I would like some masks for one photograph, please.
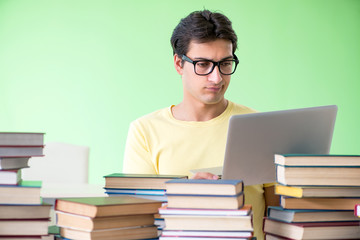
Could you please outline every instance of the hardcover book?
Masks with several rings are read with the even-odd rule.
[[[43,151],[44,145],[32,146],[26,146],[14,145],[10,146],[6,145],[0,145],[0,156],[15,156],[19,157],[28,156],[43,156]]]
[[[14,185],[18,184],[21,180],[21,170],[17,170],[19,169],[15,170],[0,170],[0,185],[4,185],[2,184],[9,185]]]
[[[110,216],[144,214],[154,214],[158,212],[158,208],[161,206],[162,202],[146,199],[138,198],[130,196],[120,196],[118,197],[95,197],[73,198],[65,198],[57,199],[55,203],[55,210],[91,217],[103,217]]]
[[[194,179],[176,179],[165,182],[167,194],[185,194],[194,195],[192,194],[201,195],[237,195],[242,193],[244,184],[242,180],[226,180],[222,179],[216,180]]]
[[[166,205],[163,205],[163,206],[159,208],[159,214],[164,215],[170,215],[168,214],[177,215],[197,215],[208,216],[206,215],[213,216],[246,216],[251,214],[252,210],[252,209],[251,205],[244,205],[242,208],[238,209],[205,209],[183,208],[170,208]]]
[[[333,210],[353,210],[355,205],[360,202],[360,198],[297,198],[287,197],[281,196],[280,200],[281,202],[281,206],[286,209],[312,209]]]
[[[41,187],[42,184],[41,181],[22,181],[17,185],[0,185],[0,204],[23,204],[25,205],[30,204],[37,205],[41,204],[41,199],[40,195]]]
[[[180,237],[187,237],[184,239],[199,238],[208,239],[208,238],[212,239],[216,239],[218,238],[222,239],[224,238],[228,240],[232,240],[240,238],[242,238],[240,239],[252,237],[253,233],[250,231],[209,231],[189,230],[163,230],[162,233],[161,237],[172,237],[172,239],[176,238],[176,240]]]
[[[303,197],[360,197],[360,187],[353,187],[319,186],[288,186],[277,184],[275,187],[275,194],[287,196],[292,197],[302,198]]]
[[[38,205],[0,205],[0,219],[42,219],[49,218],[52,205],[43,203],[44,204]]]
[[[0,145],[19,145],[32,146],[43,145],[44,139],[44,133],[24,132],[0,132]]]
[[[359,239],[360,233],[359,222],[328,222],[306,223],[287,223],[270,219],[265,217],[264,222],[264,232],[267,233],[293,239],[352,239]]]
[[[165,182],[172,179],[183,178],[189,178],[184,175],[168,175],[146,174],[136,174],[118,173],[114,173],[104,176],[105,180],[105,188],[113,188],[144,189],[165,189]]]
[[[267,215],[269,219],[287,222],[295,222],[293,223],[300,222],[329,222],[352,221],[360,221],[360,219],[353,215],[353,211],[349,210],[324,210],[302,209],[285,209],[281,207],[273,206],[269,206]]]
[[[37,235],[46,235],[48,234],[48,230],[49,218],[44,219],[0,219],[0,223],[1,235],[6,236],[6,235],[11,236],[17,236],[22,235],[26,236]]]
[[[0,157],[0,170],[15,169],[25,168],[29,167],[28,162],[30,158],[29,156],[21,157],[15,156],[11,156],[13,157]]]
[[[327,167],[332,166],[360,166],[360,155],[322,155],[300,154],[275,154],[275,164],[286,166],[323,166]]]

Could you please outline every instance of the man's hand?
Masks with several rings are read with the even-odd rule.
[[[208,172],[197,172],[197,174],[196,172],[192,178],[193,179],[203,179],[214,180],[218,180],[219,178],[218,176]]]

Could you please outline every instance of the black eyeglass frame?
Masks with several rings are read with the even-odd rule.
[[[183,56],[182,54],[182,60],[186,61],[193,64],[194,66],[194,70],[195,74],[196,74],[200,76],[204,76],[208,75],[212,73],[216,66],[218,66],[220,73],[224,75],[232,75],[236,70],[237,66],[239,63],[239,61],[236,55],[234,53],[233,59],[229,60],[222,60],[217,62],[210,60],[200,60],[194,61],[188,57],[184,54]],[[209,62],[213,63],[213,64],[212,68],[210,72],[206,74],[200,74],[196,72],[196,64],[199,62]],[[233,61],[235,62],[235,66],[233,71],[231,72],[233,73],[227,74],[222,72],[220,66],[221,63],[225,61]]]

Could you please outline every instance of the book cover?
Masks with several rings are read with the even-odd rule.
[[[25,168],[29,167],[28,162],[30,158],[29,156],[20,157],[18,156],[6,157],[2,156],[4,157],[0,157],[0,170],[14,169],[18,169]]]
[[[248,204],[239,209],[204,209],[182,208],[169,208],[166,204],[159,208],[159,214],[164,215],[170,215],[168,214],[177,215],[198,215],[207,216],[205,215],[214,216],[228,216],[226,215],[233,216],[246,216],[251,214],[252,210],[252,206]]]
[[[323,155],[301,154],[275,154],[274,160],[276,164],[287,166],[360,166],[360,155]]]
[[[283,208],[288,209],[308,209],[329,210],[353,210],[355,205],[360,202],[360,198],[296,198],[281,196],[280,199],[280,204]]]
[[[269,219],[277,220],[279,221],[299,223],[304,222],[329,222],[352,221],[360,221],[360,219],[358,219],[353,215],[353,211],[349,210],[324,210],[302,209],[285,209],[281,207],[275,206],[269,206],[267,210],[268,211],[267,215]]]
[[[146,214],[153,214],[158,212],[158,208],[162,205],[163,202],[146,199],[129,196],[118,196],[116,197],[94,197],[72,198],[65,198],[57,199],[55,203],[55,210],[86,216],[93,217],[118,216],[116,215]]]
[[[105,188],[118,188],[141,189],[165,189],[165,182],[171,179],[184,178],[188,178],[188,176],[182,175],[174,175],[142,174],[138,174],[118,173],[114,173],[104,176],[105,180]]]
[[[353,186],[347,187],[341,186],[343,187],[337,186],[290,186],[278,184],[275,187],[275,194],[287,196],[300,198],[305,197],[360,197],[360,187]]]
[[[35,145],[43,145],[44,141],[44,133],[30,132],[0,132],[0,145],[23,145],[28,146]]]
[[[305,223],[287,223],[270,219],[265,217],[264,222],[264,232],[267,233],[293,239],[357,239],[360,235],[359,221],[353,222],[327,222]]]
[[[229,180],[221,179],[217,180],[195,179],[175,179],[165,182],[167,194],[184,194],[209,195],[238,195],[243,192],[244,184],[242,180]]]

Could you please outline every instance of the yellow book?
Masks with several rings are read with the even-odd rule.
[[[275,194],[287,196],[300,198],[307,197],[360,197],[360,187],[332,187],[323,186],[325,187],[309,186],[287,186],[279,184],[275,186]]]

